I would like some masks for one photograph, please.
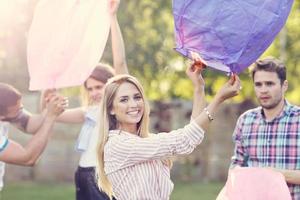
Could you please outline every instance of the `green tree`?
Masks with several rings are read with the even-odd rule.
[[[124,37],[127,57],[130,73],[139,78],[144,86],[148,97],[153,100],[162,100],[176,98],[191,98],[193,89],[190,81],[187,79],[184,71],[187,65],[186,59],[173,50],[175,46],[174,35],[174,25],[172,11],[172,1],[131,0],[129,1],[121,1],[120,9],[118,14],[121,27]],[[26,36],[33,14],[33,9],[38,0],[30,0],[26,4],[18,3],[13,11],[15,16],[9,22],[10,27],[2,27],[4,23],[1,23],[0,38],[0,80],[13,84],[18,88],[26,92],[29,80],[26,61]],[[300,55],[299,51],[300,47],[300,0],[295,0],[291,13],[286,24],[285,28],[275,40],[262,57],[269,55],[275,56],[285,60],[288,70],[288,78],[290,88],[287,95],[292,102],[299,103],[300,99],[298,79],[300,72]],[[228,78],[221,73],[210,70],[205,71],[207,94],[212,95]],[[234,100],[238,101],[247,98],[254,99],[252,82],[248,75],[247,69],[240,75],[243,85],[242,94]],[[102,60],[111,63],[111,53],[109,42]],[[79,89],[68,90],[72,94],[78,94]]]
[[[155,100],[181,97],[182,98],[190,98],[192,95],[192,86],[189,80],[187,80],[184,71],[187,64],[184,58],[173,50],[175,45],[174,36],[174,26],[171,1],[132,0],[122,2],[119,15],[120,22],[124,36],[130,72],[142,81],[147,93],[148,97]],[[300,0],[296,0],[294,4],[286,25],[285,30],[286,34],[282,33],[277,37],[273,43],[262,56],[272,55],[276,57],[286,57],[286,61],[288,68],[288,74],[290,85],[288,96],[292,101],[299,101],[299,94],[296,92],[298,87],[297,80],[299,73],[299,52],[296,50],[300,48],[300,21],[299,17],[300,13],[299,5]],[[205,71],[207,94],[210,95],[214,94],[219,87],[228,79],[224,74],[210,70]],[[248,98],[253,99],[254,95],[252,82],[249,76],[248,69],[240,75],[243,85],[242,95],[234,99],[238,101]]]
[[[300,0],[295,0],[293,7],[284,29],[280,33],[272,44],[262,56],[272,55],[279,58],[285,62],[287,67],[287,78],[289,82],[289,89],[287,93],[287,98],[294,103],[300,104],[300,92],[299,94],[300,87],[299,83],[300,69],[300,51],[299,53],[300,45]]]

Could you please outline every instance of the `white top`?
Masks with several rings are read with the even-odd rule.
[[[97,157],[96,151],[98,138],[99,138],[99,128],[97,123],[99,116],[99,106],[91,106],[87,111],[86,116],[86,120],[82,128],[80,135],[80,141],[78,142],[78,146],[81,146],[82,152],[79,163],[80,168],[81,167],[96,167]]]
[[[147,138],[142,138],[133,134],[118,130],[110,131],[108,141],[105,146],[104,153],[104,168],[109,180],[112,184],[115,197],[119,200],[168,200],[173,189],[173,184],[170,178],[170,171],[169,167],[163,164],[161,160],[174,155],[187,154],[191,153],[199,143],[203,142],[204,132],[195,122],[192,122],[181,129],[175,130],[169,133],[160,133]]]
[[[1,145],[0,147],[1,149],[5,147],[3,146],[6,146],[8,138],[7,139],[8,135],[8,123],[0,121],[0,145]],[[5,163],[0,161],[0,192],[2,189],[4,184],[4,180],[2,179],[4,179],[5,169]]]

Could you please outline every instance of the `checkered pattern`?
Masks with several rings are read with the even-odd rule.
[[[250,110],[244,113],[238,120],[233,136],[235,144],[235,151],[231,163],[232,167],[236,165],[254,167],[272,167],[281,169],[300,170],[300,108],[289,104],[286,100],[284,109],[279,116],[271,121],[266,121],[263,114],[261,107]],[[300,185],[288,184],[293,199],[298,200],[300,199]]]

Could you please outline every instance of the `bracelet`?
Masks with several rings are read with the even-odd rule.
[[[204,110],[209,120],[209,121],[213,121],[214,118],[212,116],[209,112],[206,106],[204,109]]]

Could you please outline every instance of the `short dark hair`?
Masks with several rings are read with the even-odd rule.
[[[16,89],[12,86],[4,83],[0,83],[0,115],[3,115],[7,114],[7,108],[13,106],[17,104],[17,103],[21,98],[21,93]]]
[[[280,60],[273,57],[266,57],[268,58],[258,60],[252,65],[251,72],[251,76],[254,81],[254,76],[257,71],[264,71],[271,72],[275,72],[280,80],[281,84],[286,80],[286,68],[284,64]]]
[[[106,64],[99,63],[93,71],[89,78],[92,78],[105,84],[107,81],[109,79],[113,77],[115,73],[113,69],[113,68]],[[87,87],[86,84],[87,81],[84,82],[84,86],[85,88]]]

